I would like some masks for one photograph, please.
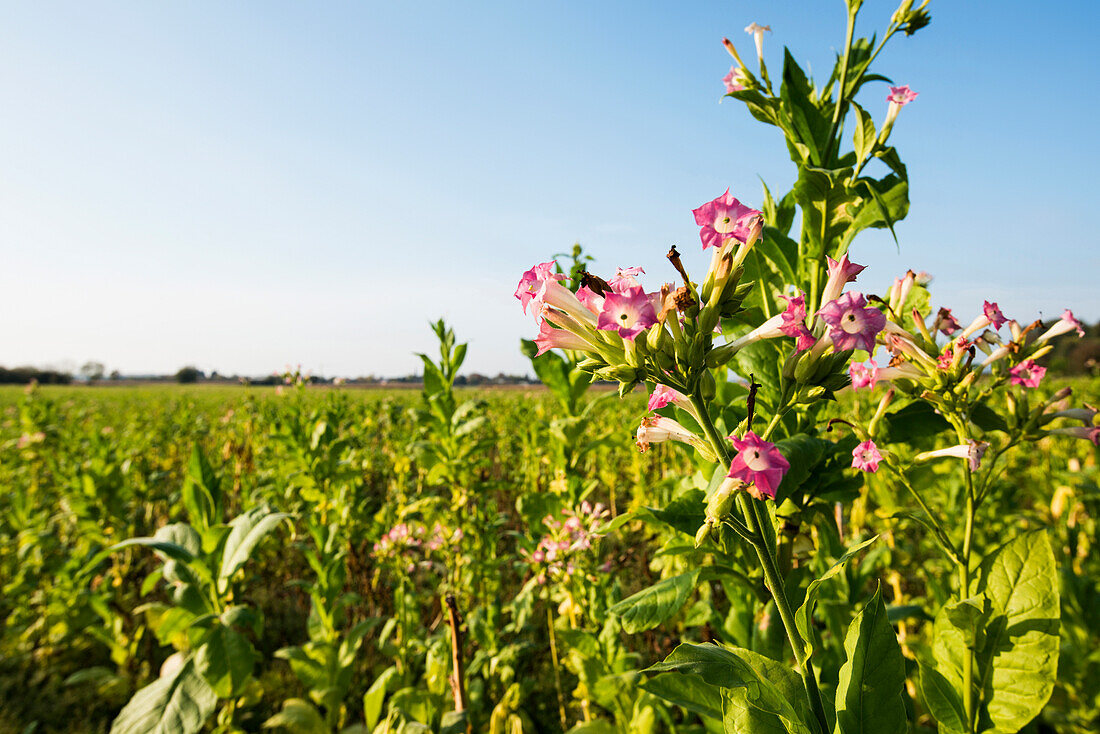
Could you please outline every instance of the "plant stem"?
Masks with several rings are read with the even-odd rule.
[[[567,720],[560,674],[560,667],[557,649],[553,615],[551,594],[548,587],[547,596],[547,622],[552,661],[559,713],[560,722],[563,732],[568,729]]]
[[[846,92],[848,70],[855,25],[856,11],[849,10],[845,44],[836,102],[832,118],[824,156],[821,165],[829,168],[829,161],[833,154]]]
[[[813,668],[805,648],[805,644],[798,632],[772,548],[763,534],[766,518],[760,503],[750,498],[744,493],[739,493],[737,501],[745,522],[751,533],[750,542],[757,554],[767,586],[776,604],[795,658],[797,668],[803,680],[808,700],[823,733],[829,730],[821,695]],[[715,451],[721,459],[724,467],[728,467],[731,458],[728,450],[712,421],[706,405],[697,391],[690,398],[699,415],[701,424]],[[770,434],[779,421],[774,416],[764,435]]]
[[[968,465],[963,470],[966,476],[967,494],[967,508],[962,555],[959,565],[960,586],[959,595],[960,600],[969,596],[970,576],[970,562],[975,514],[976,508],[973,480]],[[964,658],[963,673],[963,699],[967,720],[967,731],[971,733],[975,732],[976,714],[973,697],[973,651],[968,649]]]

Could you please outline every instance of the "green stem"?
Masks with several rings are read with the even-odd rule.
[[[831,122],[828,138],[826,142],[826,150],[821,164],[827,167],[833,154],[840,122],[842,108],[845,100],[847,77],[855,26],[856,12],[849,9],[845,44],[836,102]]]
[[[969,597],[970,577],[970,564],[973,542],[974,521],[977,508],[976,495],[972,473],[968,463],[963,468],[967,493],[966,516],[961,558],[958,559],[959,581],[959,601]],[[963,702],[966,718],[967,734],[975,734],[977,713],[973,693],[973,678],[974,670],[973,651],[968,648],[963,661]],[[947,416],[954,427],[960,443],[969,443],[971,438],[966,422],[958,416]]]
[[[797,669],[802,678],[809,702],[822,732],[828,732],[828,725],[817,680],[803,641],[797,629],[773,549],[765,539],[763,532],[767,519],[763,512],[762,503],[750,498],[744,493],[739,493],[737,500],[746,525],[755,537],[750,541],[757,554],[767,586],[776,604],[795,658]],[[697,392],[691,396],[691,402],[698,412],[701,424],[715,451],[722,460],[724,466],[728,466],[731,458],[725,443],[720,437],[711,419],[706,404]],[[769,435],[778,423],[778,413],[770,423],[765,435]]]

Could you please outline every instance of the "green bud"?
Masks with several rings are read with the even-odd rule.
[[[825,397],[827,391],[825,387],[819,386],[812,386],[808,385],[800,388],[796,395],[795,400],[796,403],[809,404],[817,401]]]
[[[795,366],[793,375],[796,382],[801,383],[810,383],[813,376],[817,370],[820,362],[824,361],[822,357],[813,355],[808,349]]]
[[[632,381],[622,381],[619,386],[618,393],[620,398],[623,398],[632,391],[637,384],[637,381],[630,380]]]
[[[735,482],[723,481],[708,500],[705,515],[707,523],[714,525],[720,524],[730,512],[735,498],[734,488],[741,485]]]
[[[726,344],[710,351],[706,357],[706,366],[713,369],[725,365],[735,355],[737,350],[734,349],[732,344]]]
[[[604,366],[604,362],[600,360],[592,358],[586,358],[577,364],[577,368],[590,372]]]
[[[716,394],[716,382],[712,373],[708,369],[701,374],[699,385],[701,397],[706,401],[714,400]]]
[[[695,536],[695,540],[694,547],[697,549],[703,545],[709,537],[712,530],[712,526],[709,521],[703,523],[699,528]]]
[[[719,317],[719,312],[717,306],[709,303],[700,312],[698,321],[700,332],[709,334],[714,330],[718,323]]]
[[[791,380],[795,379],[795,375],[796,369],[800,361],[808,354],[808,350],[794,352],[788,356],[784,362],[782,369],[782,377],[787,380]]]

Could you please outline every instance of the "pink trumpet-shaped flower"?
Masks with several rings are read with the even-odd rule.
[[[537,320],[548,313],[550,309],[567,314],[577,322],[595,325],[596,321],[593,314],[578,298],[574,293],[554,279],[541,281],[541,286],[537,294],[530,300]]]
[[[655,411],[665,407],[671,403],[680,403],[686,400],[685,396],[674,389],[658,383],[649,397],[648,406],[648,410]]]
[[[996,302],[983,301],[983,314],[995,330],[998,329],[1007,321]]]
[[[889,94],[886,101],[899,106],[904,106],[915,99],[919,94],[913,91],[906,85],[897,87],[890,87]]]
[[[836,350],[862,349],[870,353],[874,348],[876,335],[885,327],[886,319],[884,314],[876,309],[867,306],[862,293],[850,291],[825,305],[818,314],[830,328],[829,335],[833,342]]]
[[[1058,411],[1052,414],[1052,418],[1067,418],[1076,420],[1080,420],[1087,426],[1092,426],[1095,417],[1100,411],[1086,404],[1085,408],[1075,408]]]
[[[554,261],[538,264],[523,273],[514,295],[520,301],[525,314],[530,301],[539,293],[544,281],[549,280],[561,281],[565,279],[565,274],[553,273]]]
[[[623,293],[609,293],[605,295],[603,306],[597,322],[597,329],[616,331],[622,338],[632,340],[640,333],[657,323],[656,313],[651,299],[640,286],[627,288]]]
[[[866,472],[873,473],[877,471],[879,463],[883,458],[877,447],[873,441],[867,440],[858,445],[852,452],[853,458],[852,467]]]
[[[741,440],[732,435],[729,438],[738,453],[731,462],[728,477],[754,484],[759,493],[774,499],[776,495],[776,489],[790,466],[788,461],[773,444],[763,440],[750,430]]]
[[[952,314],[950,309],[945,308],[941,308],[938,313],[935,323],[938,330],[946,336],[950,336],[961,329],[961,326]]]
[[[823,292],[821,304],[822,307],[840,296],[843,291],[845,284],[855,281],[858,275],[867,267],[850,262],[846,253],[838,261],[827,256],[828,270],[828,278]]]
[[[733,65],[726,76],[722,80],[725,86],[727,94],[743,90],[747,87],[748,80],[743,70],[739,66]]]
[[[701,437],[693,433],[678,422],[672,419],[660,416],[644,417],[636,433],[636,444],[640,452],[645,452],[651,444],[672,440],[689,444],[705,453],[709,452],[709,448]]]
[[[728,189],[723,195],[693,210],[696,223],[701,227],[700,236],[704,249],[721,246],[731,239],[744,243],[748,242],[758,235],[762,220],[762,213],[744,205],[731,195]]]
[[[638,266],[627,268],[618,268],[615,276],[611,278],[608,282],[614,292],[621,293],[632,287],[639,287],[640,284],[635,276],[645,273],[644,268]]]
[[[806,317],[805,294],[801,292],[794,297],[781,296],[789,304],[781,316],[782,323],[779,327],[780,332],[788,336],[796,338],[796,351],[801,351],[813,347],[816,341],[813,335],[806,326]]]
[[[1095,445],[1100,446],[1100,426],[1078,426],[1080,427],[1061,428],[1057,428],[1050,431],[1051,434],[1066,435],[1091,441]]]
[[[1036,340],[1036,344],[1040,344],[1050,339],[1067,333],[1071,331],[1075,331],[1079,337],[1083,337],[1085,333],[1081,322],[1073,315],[1072,311],[1067,309],[1063,313],[1061,319],[1053,325]]]
[[[547,351],[554,348],[573,350],[590,350],[591,346],[582,338],[567,330],[554,327],[549,321],[544,319],[541,324],[539,333],[533,342],[539,347],[536,356],[540,356]]]
[[[852,363],[849,367],[849,376],[851,380],[851,385],[853,389],[859,389],[863,388],[874,387],[878,377],[878,366],[872,363],[869,367],[861,363]]]
[[[1038,387],[1046,371],[1046,368],[1038,365],[1032,360],[1028,359],[1010,369],[1011,384],[1032,388]]]
[[[971,440],[966,443],[942,449],[925,452],[917,455],[914,460],[917,462],[921,462],[936,458],[949,457],[966,459],[971,472],[978,471],[984,452],[989,448],[989,443]]]
[[[597,316],[603,308],[604,297],[598,294],[587,286],[581,286],[576,292],[576,296],[581,303],[590,311]]]

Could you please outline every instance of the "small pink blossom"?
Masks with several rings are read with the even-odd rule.
[[[1046,368],[1038,365],[1032,360],[1028,359],[1010,369],[1009,373],[1011,377],[1011,384],[1032,388],[1038,387],[1046,371]]]
[[[846,253],[838,261],[827,256],[828,276],[822,297],[821,305],[823,306],[834,300],[840,296],[846,284],[855,281],[857,277],[866,267],[851,262]]]
[[[649,397],[648,406],[648,411],[655,411],[665,407],[671,403],[682,401],[686,398],[680,393],[674,389],[658,383]]]
[[[549,320],[542,320],[539,333],[533,342],[538,346],[537,357],[551,349],[555,348],[569,350],[587,350],[592,347],[582,338],[569,331],[553,326]]]
[[[636,431],[636,445],[640,452],[645,452],[652,443],[658,443],[670,440],[677,441],[691,445],[703,452],[708,453],[709,449],[701,437],[693,433],[678,422],[672,419],[660,416],[644,417]]]
[[[941,308],[938,313],[936,320],[936,328],[946,336],[950,336],[961,329],[961,325],[953,316],[950,309],[945,308]]]
[[[883,458],[877,447],[873,441],[867,440],[858,445],[852,452],[853,458],[852,467],[866,472],[873,473],[877,471],[880,462]]]
[[[1066,435],[1091,441],[1095,445],[1100,446],[1100,426],[1078,426],[1080,427],[1060,428],[1054,429],[1049,432],[1055,434]]]
[[[849,367],[849,375],[853,389],[869,388],[873,388],[878,378],[878,366],[872,363],[869,367],[861,363],[852,363]]]
[[[597,329],[615,331],[624,339],[633,340],[638,334],[657,323],[656,313],[651,299],[640,286],[628,288],[621,293],[609,293],[605,297],[602,309],[597,322]]]
[[[696,223],[701,227],[700,236],[704,249],[721,246],[731,239],[744,243],[749,242],[758,235],[762,224],[762,213],[744,205],[731,195],[728,189],[723,195],[693,210]]]
[[[1080,338],[1085,335],[1082,323],[1075,317],[1072,311],[1067,309],[1063,313],[1061,319],[1053,325],[1036,340],[1036,344],[1040,344],[1050,339],[1067,333],[1074,330]]]
[[[776,495],[776,489],[790,466],[788,461],[773,444],[763,440],[750,430],[742,440],[733,435],[728,436],[738,453],[731,462],[728,477],[754,484],[759,493],[774,499]]]
[[[912,91],[908,85],[904,85],[897,87],[890,87],[890,92],[886,101],[899,106],[904,106],[915,99],[919,94]]]
[[[613,292],[622,293],[633,287],[640,287],[640,283],[635,276],[645,273],[644,269],[638,266],[627,268],[618,268],[615,276],[611,278],[608,282]]]
[[[983,301],[983,314],[995,330],[998,329],[1007,321],[996,302]]]
[[[937,365],[940,370],[947,371],[953,367],[955,355],[953,345],[948,345],[937,360]]]
[[[576,292],[576,296],[581,303],[590,311],[594,314],[598,315],[603,308],[604,297],[598,294],[587,286],[581,286]]]
[[[796,351],[801,351],[813,347],[816,341],[813,335],[806,326],[806,317],[805,294],[801,292],[795,297],[782,296],[788,303],[787,307],[781,316],[782,322],[779,329],[785,335],[796,338]]]
[[[875,337],[885,327],[886,319],[884,314],[876,309],[866,306],[866,301],[861,293],[850,291],[830,302],[819,311],[819,315],[830,328],[829,335],[833,342],[836,350],[862,349],[870,353],[874,351]]]
[[[523,273],[514,295],[520,300],[524,313],[526,313],[528,304],[539,292],[544,280],[565,280],[565,274],[553,273],[554,261],[538,264]]]
[[[748,80],[743,70],[739,66],[733,65],[726,76],[722,80],[725,86],[727,95],[737,91],[745,90]]]

